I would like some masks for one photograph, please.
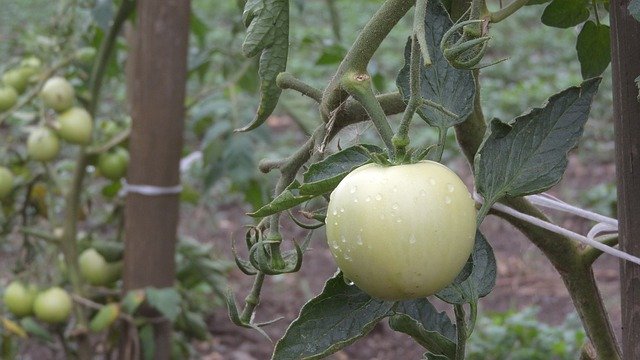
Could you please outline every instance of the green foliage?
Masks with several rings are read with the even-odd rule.
[[[632,0],[629,2],[628,9],[629,11],[634,18],[640,22],[640,0]]]
[[[597,76],[603,73],[611,61],[611,52],[606,50],[610,48],[610,30],[609,26],[602,24],[598,24],[592,21],[587,21],[583,26],[577,39],[576,48],[579,60],[581,64],[582,75],[585,79]]]
[[[551,326],[537,320],[536,316],[539,311],[535,308],[527,308],[519,312],[508,312],[484,316],[479,319],[477,326],[477,330],[469,340],[466,360],[574,360],[586,337],[581,327],[577,316],[571,314],[560,326]]]

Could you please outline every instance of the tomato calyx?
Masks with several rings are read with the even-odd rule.
[[[302,247],[294,240],[294,250],[281,253],[280,246],[283,237],[278,233],[270,233],[265,236],[264,230],[258,226],[251,226],[245,235],[245,239],[249,254],[248,260],[245,260],[240,257],[235,246],[235,241],[232,241],[232,250],[236,264],[243,273],[250,275],[254,275],[260,272],[267,275],[274,275],[297,272],[301,268],[303,253],[307,243],[306,241]]]
[[[456,68],[463,69],[477,69],[477,66],[485,55],[490,37],[486,35],[486,20],[476,19],[472,19],[454,24],[443,36],[440,46],[443,54],[450,64]],[[461,29],[463,31],[462,35],[458,34]]]

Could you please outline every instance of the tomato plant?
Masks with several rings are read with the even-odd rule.
[[[369,164],[356,169],[344,178],[332,193],[327,210],[327,240],[333,256],[342,272],[361,289],[371,295],[382,299],[395,301],[430,296],[450,284],[462,269],[471,253],[476,233],[476,215],[475,204],[464,184],[457,175],[441,164],[429,161],[406,165],[388,166]]]
[[[39,293],[35,298],[33,305],[33,312],[38,319],[48,323],[60,323],[66,321],[70,315],[73,307],[72,299],[68,293],[63,289],[59,287],[52,287]]]

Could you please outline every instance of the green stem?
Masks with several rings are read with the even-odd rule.
[[[582,254],[583,260],[586,264],[593,264],[599,257],[599,256],[603,254],[602,250],[592,247],[588,247],[584,249]],[[618,234],[609,235],[604,237],[601,241],[604,244],[608,246],[615,246],[619,242]]]
[[[417,39],[424,62],[423,63],[424,66],[430,66],[432,62],[429,54],[428,47],[426,39],[426,24],[427,4],[428,0],[417,0],[416,3],[414,19],[413,25],[413,29],[414,37]]]
[[[411,42],[410,68],[409,72],[410,92],[410,97],[401,122],[397,132],[393,137],[393,144],[396,152],[397,158],[402,160],[406,153],[406,148],[409,144],[410,140],[408,135],[410,124],[419,106],[421,98],[420,91],[420,50],[423,46],[420,46],[418,37],[414,35]],[[418,1],[420,4],[422,1]]]
[[[467,338],[469,338],[473,332],[474,331],[477,318],[478,310],[478,305],[477,301],[476,301],[469,303],[470,307],[470,314],[469,325],[467,328]]]
[[[394,159],[393,131],[389,124],[384,110],[376,98],[371,86],[371,77],[366,73],[361,73],[351,72],[344,75],[341,82],[342,87],[350,95],[360,103],[369,115],[376,128],[387,148],[391,160]]]
[[[594,13],[594,14],[596,21],[597,24],[600,25],[600,20],[598,12],[596,0],[593,0],[591,1]]]
[[[490,14],[490,21],[493,23],[497,23],[507,18],[513,14],[518,10],[527,4],[529,0],[514,0],[503,8],[497,11]]]
[[[336,5],[335,0],[326,0],[329,11],[333,34],[337,42],[340,43],[342,39],[341,36],[341,31],[340,12]]]
[[[258,272],[254,280],[250,294],[245,298],[245,303],[246,305],[242,312],[240,316],[240,320],[244,323],[249,323],[251,320],[253,314],[260,301],[260,297],[261,289],[263,285],[265,274],[261,272]]]
[[[93,146],[86,148],[87,155],[95,155],[103,153],[119,145],[128,139],[131,133],[131,128],[127,128],[114,136],[105,143],[98,146]]]
[[[467,337],[467,331],[465,317],[465,313],[463,305],[456,304],[454,307],[456,322],[457,338],[455,360],[464,360],[465,358],[466,343]]]
[[[290,89],[298,91],[302,94],[307,96],[319,103],[322,101],[322,91],[313,87],[298,79],[289,73],[285,72],[281,72],[276,78],[276,85],[282,89]]]
[[[434,161],[441,162],[445,146],[447,133],[448,129],[446,128],[439,127],[438,130],[438,143],[436,148],[436,152],[434,157]]]

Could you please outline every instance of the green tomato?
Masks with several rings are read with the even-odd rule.
[[[2,86],[0,89],[0,112],[3,112],[13,107],[16,103],[18,98],[18,94],[14,88],[10,86]]]
[[[8,71],[3,74],[2,79],[5,85],[13,87],[18,93],[22,93],[26,88],[28,84],[31,75],[27,72],[20,68],[16,68],[18,69],[13,69]]]
[[[30,56],[25,58],[20,62],[20,67],[25,68],[40,69],[42,65],[42,63],[40,59],[34,56]]]
[[[60,323],[66,321],[69,316],[70,316],[73,304],[70,295],[63,289],[59,287],[52,287],[38,294],[35,299],[33,308],[36,317],[40,320],[49,323]]]
[[[13,188],[14,182],[14,177],[12,172],[8,168],[0,166],[0,199],[4,198],[10,194]]]
[[[109,285],[111,283],[117,280],[120,276],[122,265],[120,262],[114,263],[108,263],[102,255],[92,248],[89,248],[81,253],[78,259],[80,273],[85,280],[92,285],[101,286]]]
[[[88,66],[92,64],[95,58],[97,52],[95,48],[91,47],[85,47],[78,49],[75,54],[76,59],[81,63],[84,65]]]
[[[22,317],[30,315],[33,313],[33,305],[38,292],[37,287],[34,285],[25,286],[21,281],[14,281],[9,284],[5,290],[3,300],[6,307],[9,311],[18,317]]]
[[[93,121],[91,116],[85,109],[78,107],[73,107],[58,115],[59,126],[58,133],[62,139],[75,144],[86,145],[90,143],[92,135],[93,125]]]
[[[33,130],[30,134],[27,141],[27,153],[32,159],[45,162],[54,159],[58,154],[60,150],[60,146],[58,136],[53,131],[46,127],[40,127]]]
[[[75,96],[75,92],[73,87],[64,77],[52,77],[45,82],[40,92],[40,96],[46,106],[51,108],[58,112],[62,112],[71,108],[74,102]]]
[[[394,301],[424,297],[434,294],[451,283],[463,268],[473,249],[476,229],[476,213],[475,204],[462,180],[444,165],[429,160],[414,164],[390,166],[367,164],[353,171],[345,177],[331,194],[326,216],[326,233],[330,250],[343,274],[362,290],[377,298]]]
[[[111,180],[118,180],[123,177],[126,173],[129,161],[129,152],[123,148],[115,148],[117,149],[101,154],[98,159],[98,168],[103,176]]]

